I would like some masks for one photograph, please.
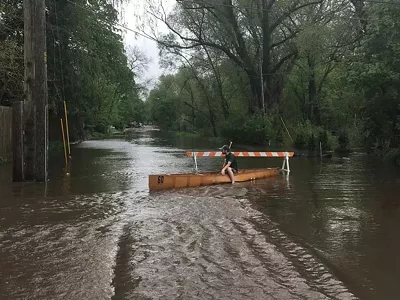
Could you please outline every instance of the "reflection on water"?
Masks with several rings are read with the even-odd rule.
[[[193,162],[185,156],[185,151],[195,149],[216,149],[222,141],[168,136],[161,132],[143,129],[132,132],[125,140],[87,141],[73,148],[73,158],[70,176],[64,176],[61,157],[51,159],[50,180],[47,184],[10,184],[10,165],[0,166],[0,299],[370,299],[397,299],[397,286],[400,276],[398,229],[400,224],[399,211],[399,171],[375,162],[360,154],[324,161],[295,158],[291,160],[292,172],[288,178],[281,176],[253,182],[154,192],[148,190],[148,175],[152,173],[180,173],[193,171]],[[281,159],[239,158],[240,167],[280,166]],[[221,166],[222,158],[203,158],[198,160],[201,170],[218,170]]]

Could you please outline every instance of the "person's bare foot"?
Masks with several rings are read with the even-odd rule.
[[[230,182],[233,184],[235,184],[235,181]]]

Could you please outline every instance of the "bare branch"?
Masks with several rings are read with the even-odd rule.
[[[276,64],[272,70],[272,73],[276,73],[286,61],[294,57],[297,53],[298,52],[294,51],[281,58],[277,64]]]
[[[308,2],[304,4],[296,6],[297,4],[298,3],[294,3],[290,9],[276,20],[270,27],[270,32],[272,32],[277,27],[287,18],[295,12],[305,7],[322,3],[323,0],[317,0],[319,1]]]

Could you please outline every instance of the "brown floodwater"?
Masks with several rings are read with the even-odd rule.
[[[400,280],[400,171],[359,152],[345,158],[336,157],[327,160],[292,158],[290,177],[283,176],[252,182],[153,192],[148,191],[148,175],[152,173],[180,173],[193,171],[193,161],[185,157],[185,150],[218,148],[221,144],[214,140],[166,135],[150,127],[131,132],[125,139],[84,142],[72,148],[72,164],[69,177],[64,175],[62,153],[50,158],[50,179],[48,183],[11,183],[11,165],[0,165],[0,299],[225,299],[398,299],[398,284]],[[239,168],[281,165],[281,160],[274,158],[238,158]],[[198,161],[201,170],[219,170],[222,158],[203,158]]]

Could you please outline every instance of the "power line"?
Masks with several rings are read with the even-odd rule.
[[[156,38],[146,34],[140,32],[127,26],[117,22],[107,22],[103,20],[98,20],[108,25],[112,25],[120,27],[137,35],[160,44],[160,41]],[[394,2],[375,0],[364,0],[364,2],[375,3],[387,4],[400,5],[400,2]],[[95,13],[95,11],[91,9],[70,0],[66,1],[89,12],[94,13]],[[351,19],[363,21],[373,21],[377,19],[367,18],[352,17]],[[184,2],[188,3],[199,4],[199,2],[196,2],[192,0],[177,0],[179,4],[179,2]],[[232,3],[232,5],[228,4],[216,3],[218,4],[210,4],[213,6],[224,6],[235,7]],[[262,8],[255,8],[254,9],[259,10]],[[252,9],[253,9],[252,7],[246,7]],[[209,4],[204,1],[203,2],[207,4]]]
[[[101,20],[104,23],[108,25],[112,25],[120,27],[135,34],[145,38],[153,41],[159,43],[159,42],[156,38],[146,34],[140,32],[127,26],[117,22],[112,22],[112,23]],[[364,2],[371,3],[389,4],[394,5],[400,5],[400,2],[394,2],[375,0],[364,0]],[[211,6],[230,7],[237,8],[237,6],[226,4],[221,3],[211,4],[203,0],[203,4],[205,5],[207,4]],[[85,10],[93,13],[94,11],[84,6],[70,0],[66,1],[70,3]],[[261,8],[256,8],[248,6],[241,6],[244,8],[251,10],[255,10],[259,11],[261,10],[274,11]],[[185,3],[202,4],[193,0],[177,0],[178,3],[183,2]],[[367,21],[372,21],[376,19],[363,18],[353,17],[349,19],[353,19]]]
[[[203,0],[204,1],[184,0],[177,0],[178,3],[182,3],[195,4],[202,5],[210,7],[219,7],[240,8],[244,8],[248,10],[263,11],[276,11],[276,10],[264,8],[249,6],[243,6],[245,5],[240,6],[236,6],[232,4],[215,3],[211,3],[211,1],[207,1]],[[387,1],[373,0],[364,0],[364,2],[369,3],[383,4],[396,5],[400,5],[400,2]],[[318,4],[320,3],[316,3],[314,4]]]
[[[142,33],[138,31],[128,27],[120,23],[116,22],[107,22],[103,20],[101,20],[104,24],[108,25],[112,25],[117,26],[136,34],[145,38],[153,41],[158,42],[156,39],[148,35]],[[68,0],[66,1],[89,12],[94,13],[94,10],[88,8],[70,0]]]
[[[213,7],[220,7],[239,8],[244,8],[248,10],[261,11],[276,11],[270,9],[257,7],[249,6],[241,6],[239,7],[232,4],[215,3],[211,3],[203,0],[203,1],[183,0],[177,0],[178,3],[183,3],[194,4],[203,5],[203,6],[212,8]]]
[[[369,3],[383,4],[396,5],[400,5],[400,2],[387,1],[371,0],[364,0],[364,2]]]

